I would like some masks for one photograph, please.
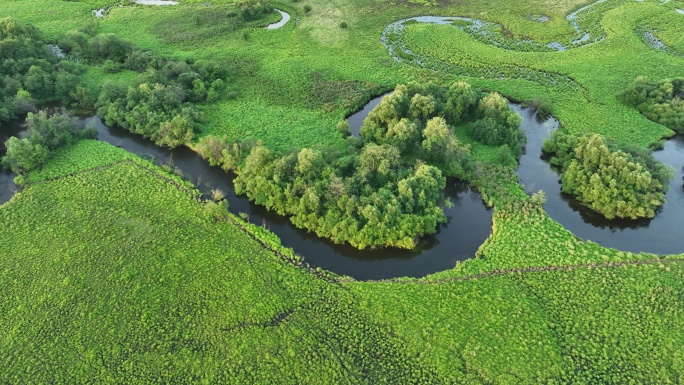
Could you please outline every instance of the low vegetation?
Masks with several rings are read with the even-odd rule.
[[[486,244],[480,258],[458,265],[456,269],[418,281],[357,282],[296,267],[277,255],[291,253],[264,230],[231,216],[218,222],[189,184],[119,149],[100,142],[87,140],[60,149],[42,171],[30,174],[31,183],[0,210],[0,246],[0,328],[7,331],[0,354],[3,365],[0,381],[12,383],[30,381],[79,382],[84,378],[94,381],[124,383],[217,381],[237,384],[306,383],[417,384],[542,382],[577,383],[673,382],[683,373],[676,358],[684,337],[681,331],[684,267],[675,260],[662,259],[648,265],[649,257],[620,253],[578,240],[533,205],[503,207],[494,218],[498,236]],[[516,266],[539,267],[537,272],[516,272]],[[508,269],[512,272],[485,277],[478,274]],[[661,370],[660,363],[675,362],[668,370]],[[582,263],[595,263],[595,268],[582,267]]]

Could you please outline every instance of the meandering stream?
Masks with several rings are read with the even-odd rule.
[[[210,166],[193,151],[185,147],[171,150],[158,147],[152,142],[122,129],[106,127],[97,116],[85,118],[83,122],[96,121],[99,139],[151,160],[160,165],[170,163],[183,172],[184,178],[193,181],[208,198],[211,189],[218,188],[225,192],[232,213],[246,213],[251,223],[263,224],[281,238],[283,245],[292,248],[306,260],[309,264],[358,279],[384,279],[407,276],[418,277],[453,268],[456,262],[472,258],[479,247],[490,234],[492,213],[485,206],[478,194],[461,183],[449,181],[446,192],[454,206],[444,210],[450,222],[441,226],[437,234],[422,239],[414,250],[387,249],[371,250],[358,250],[348,245],[338,245],[295,227],[286,217],[278,215],[252,203],[244,196],[236,196],[233,187],[233,175],[229,175],[219,168]],[[17,189],[11,182],[12,174],[2,173],[0,178],[0,204],[6,202]],[[14,135],[21,129],[17,128],[13,131]]]
[[[533,109],[525,108],[518,104],[510,105],[523,119],[522,127],[527,137],[526,153],[521,157],[518,171],[521,182],[529,194],[543,189],[548,199],[543,209],[553,218],[578,237],[624,251],[639,252],[648,252],[658,254],[672,254],[684,252],[684,241],[680,237],[681,231],[680,227],[684,216],[684,187],[681,182],[684,177],[684,136],[677,136],[667,141],[663,149],[652,153],[656,159],[675,168],[676,174],[666,195],[667,203],[660,208],[654,219],[630,220],[609,220],[582,205],[570,195],[562,193],[558,174],[547,160],[543,159],[541,149],[544,142],[558,126],[558,122],[552,118],[545,121],[539,121]],[[371,100],[364,108],[347,119],[352,135],[359,137],[359,132],[365,118],[385,95]]]

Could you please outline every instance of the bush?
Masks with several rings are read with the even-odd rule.
[[[341,27],[339,28],[346,29],[348,28],[348,26],[347,22],[341,22],[339,26]]]
[[[103,64],[102,68],[104,73],[108,74],[112,74],[121,72],[122,71],[122,67],[120,63],[115,62],[111,60],[106,60]]]
[[[634,107],[649,119],[656,122],[664,125],[680,133],[684,133],[684,103],[681,102],[684,97],[684,78],[665,79],[658,82],[653,81],[645,77],[638,77],[631,86],[626,89],[620,96],[621,100],[626,104]]]
[[[309,5],[305,5],[303,8],[303,9],[306,15],[307,14],[312,10],[312,7]]]
[[[337,125],[337,130],[345,136],[347,136],[351,135],[350,127],[347,121],[345,120],[341,120]]]
[[[652,218],[657,208],[664,203],[669,180],[672,178],[672,171],[652,158],[647,150],[628,149],[626,150],[611,148],[601,136],[595,134],[576,137],[566,134],[560,134],[552,137],[544,146],[544,151],[553,151],[555,162],[563,167],[561,177],[563,191],[576,196],[580,202],[609,218]]]
[[[37,114],[29,113],[27,119],[27,137],[23,139],[12,137],[6,141],[7,153],[2,159],[2,164],[18,174],[24,174],[30,171],[41,167],[55,149],[73,143],[82,138],[93,138],[97,132],[91,127],[83,127],[76,118],[67,113],[60,113],[49,116],[46,111],[41,111]]]

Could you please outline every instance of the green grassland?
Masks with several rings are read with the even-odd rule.
[[[41,172],[29,174],[29,186],[0,209],[0,331],[0,382],[107,383],[474,383],[679,383],[684,373],[683,257],[624,253],[579,240],[528,200],[511,168],[495,167],[496,150],[464,138],[488,172],[476,183],[486,201],[495,207],[492,235],[479,250],[478,257],[422,279],[364,282],[311,271],[289,261],[273,236],[238,219],[215,221],[188,184],[129,154],[102,143],[86,141],[58,153]],[[227,135],[231,140],[253,135],[277,150],[340,143],[335,123],[372,97],[410,80],[450,83],[458,77],[521,101],[544,95],[553,103],[552,112],[570,132],[598,132],[626,144],[650,145],[673,132],[646,119],[616,98],[640,74],[659,79],[682,75],[684,59],[648,48],[637,31],[646,25],[674,49],[684,53],[676,3],[613,1],[589,15],[607,35],[604,41],[563,52],[521,52],[485,45],[454,26],[410,24],[402,36],[405,45],[434,69],[394,61],[379,40],[383,28],[393,21],[421,14],[469,16],[501,24],[508,38],[545,42],[572,39],[576,34],[564,17],[587,1],[508,1],[346,0],[275,3],[294,17],[282,30],[261,30],[264,21],[236,28],[217,24],[212,12],[230,12],[229,1],[182,1],[180,7],[112,7],[100,24],[100,32],[110,32],[139,46],[173,58],[211,58],[230,68],[229,88],[219,103],[203,106],[207,120],[201,135]],[[92,10],[116,2],[95,0],[77,2],[6,0],[0,8],[0,17],[11,16],[36,25],[50,38],[85,24]],[[94,86],[112,77],[97,68],[89,70],[83,81]],[[519,73],[549,74],[550,80],[522,78]],[[530,19],[531,14],[550,17],[546,24]],[[135,75],[125,72],[114,76],[124,83]]]
[[[552,224],[539,209],[525,207],[516,225],[496,219],[493,239],[482,249],[483,257],[459,265],[457,269],[419,280],[361,282],[301,268],[281,257],[289,253],[257,228],[232,217],[227,221],[215,221],[187,183],[126,152],[93,140],[62,149],[40,174],[31,175],[33,183],[0,209],[0,285],[0,357],[2,382],[103,383],[412,383],[614,383],[643,382],[675,383],[682,374],[684,268],[680,260],[640,260],[648,257],[613,252],[579,241]],[[502,228],[528,229],[527,239],[503,242],[498,235]],[[566,258],[555,258],[561,250],[535,247],[556,238],[565,245]],[[521,271],[520,266],[539,266],[535,271]]]
[[[647,25],[675,49],[680,45],[677,20],[684,16],[674,12],[675,4],[640,3],[615,1],[588,13],[580,22],[600,21],[600,28],[592,28],[592,32],[607,34],[605,41],[564,52],[516,52],[486,45],[452,26],[412,25],[404,35],[407,44],[417,55],[434,59],[441,67],[438,73],[400,64],[391,59],[379,40],[382,29],[391,22],[408,16],[426,14],[470,16],[500,24],[508,37],[514,40],[530,39],[542,42],[572,39],[575,33],[564,18],[567,13],[585,4],[581,2],[529,2],[524,5],[506,2],[428,3],[338,0],[324,3],[306,2],[275,4],[293,14],[293,19],[281,30],[266,30],[260,27],[272,19],[233,28],[216,19],[234,8],[226,2],[184,2],[178,7],[113,6],[100,22],[100,32],[113,33],[142,47],[175,58],[209,58],[222,62],[231,69],[229,93],[237,93],[237,99],[224,99],[206,108],[207,121],[202,134],[228,135],[231,140],[253,135],[275,149],[297,148],[340,141],[334,126],[342,117],[362,105],[370,96],[392,88],[395,84],[417,79],[434,78],[444,82],[454,81],[454,67],[480,69],[469,81],[522,100],[545,94],[553,101],[553,111],[567,129],[577,132],[597,132],[630,143],[648,145],[667,135],[669,131],[642,118],[637,112],[620,104],[615,97],[638,75],[647,75],[655,79],[669,77],[681,71],[683,59],[655,51],[646,45],[635,30]],[[47,1],[39,8],[26,1],[18,0],[3,4],[0,16],[12,16],[35,24],[53,38],[84,23],[94,8],[107,5],[104,1],[79,2]],[[477,75],[483,68],[500,70],[509,67],[522,68],[569,77],[575,82],[570,88],[553,86],[497,75],[490,79]],[[530,15],[547,15],[551,19],[544,24],[530,19]],[[89,77],[92,81],[105,77],[96,71]],[[338,27],[343,20],[349,24],[348,30]],[[302,9],[306,4],[313,8],[307,15]]]

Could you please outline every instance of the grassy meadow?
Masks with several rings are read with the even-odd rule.
[[[496,219],[495,234],[502,226],[526,233],[527,238],[504,242],[496,237],[483,248],[481,258],[423,280],[359,282],[300,268],[281,258],[288,253],[259,229],[236,218],[217,221],[185,181],[113,146],[94,141],[84,141],[61,150],[41,173],[32,175],[32,183],[0,209],[0,220],[7,225],[0,228],[0,327],[6,331],[0,341],[1,382],[107,383],[405,383],[581,383],[670,382],[682,375],[682,301],[684,268],[680,260],[647,260],[585,244],[557,227],[537,209],[528,206],[515,224]],[[551,243],[550,238],[563,245],[563,250],[527,246]],[[539,266],[536,271],[518,272],[521,266]],[[578,264],[594,261],[593,267]]]
[[[0,331],[0,383],[230,383],[241,384],[356,383],[378,384],[679,383],[684,375],[684,266],[682,256],[660,256],[622,252],[579,239],[547,215],[522,189],[513,168],[496,166],[496,150],[464,137],[485,172],[475,183],[486,202],[495,208],[491,235],[474,258],[425,278],[362,282],[303,267],[270,233],[229,214],[218,220],[190,184],[122,150],[91,140],[61,150],[43,169],[28,175],[26,188],[0,209]],[[618,95],[640,75],[658,79],[680,76],[684,70],[682,27],[684,3],[609,1],[578,15],[579,23],[604,40],[561,52],[516,51],[485,44],[452,25],[411,24],[397,37],[426,67],[392,59],[379,39],[386,25],[416,15],[467,16],[498,24],[507,40],[570,41],[577,35],[565,16],[589,3],[585,1],[364,0],[301,1],[272,3],[293,16],[281,30],[262,29],[278,15],[242,25],[227,24],[218,16],[235,11],[230,1],[181,0],[178,7],[117,6],[115,1],[5,0],[0,7],[0,17],[10,16],[36,25],[51,40],[86,23],[94,8],[109,8],[98,28],[169,58],[213,59],[229,67],[229,85],[217,103],[201,105],[206,118],[199,136],[255,137],[276,151],[343,143],[336,124],[371,98],[409,81],[448,83],[461,79],[520,101],[544,100],[567,131],[600,133],[623,144],[650,146],[673,133],[618,101]],[[135,73],[106,74],[101,68],[90,68],[82,80],[93,88],[107,80],[130,81]],[[647,27],[675,53],[658,52],[645,44],[640,32]]]

